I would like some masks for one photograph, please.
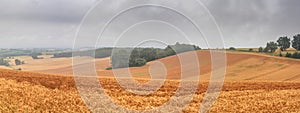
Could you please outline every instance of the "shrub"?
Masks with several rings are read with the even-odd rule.
[[[292,54],[292,58],[300,59],[300,53],[296,52]]]
[[[264,48],[263,52],[267,53],[268,51],[269,53],[269,48],[267,47],[265,48]]]
[[[230,47],[229,50],[236,50],[236,48],[232,47]]]
[[[22,61],[18,59],[15,59],[15,64],[17,65],[21,65],[22,63]]]
[[[112,70],[112,67],[108,67],[108,68],[105,69],[107,70]]]
[[[282,57],[283,56],[281,52],[280,52],[279,56]]]
[[[300,53],[296,52],[292,54],[291,53],[287,53],[286,56],[286,57],[290,58],[293,58],[300,59]]]
[[[2,58],[0,58],[0,65],[9,66],[10,66],[9,61]]]
[[[290,57],[289,58],[293,55],[292,54],[287,52],[286,55],[286,57]]]
[[[261,46],[258,50],[258,52],[263,52],[263,48]]]
[[[43,54],[39,53],[32,53],[31,56],[33,59],[39,59],[39,57],[38,56]]]
[[[251,52],[255,51],[251,48],[247,51]]]

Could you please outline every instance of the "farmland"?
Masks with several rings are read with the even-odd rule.
[[[300,67],[299,60],[269,56],[260,54],[227,52],[227,69],[225,82],[219,97],[209,112],[255,112],[259,111],[264,112],[296,112],[300,110],[300,92],[299,71],[296,69]],[[116,109],[103,108],[106,104],[98,104],[89,109],[84,103],[77,89],[72,73],[60,73],[58,68],[62,68],[61,72],[68,72],[71,68],[71,58],[47,58],[29,61],[28,64],[22,65],[24,69],[28,69],[24,71],[17,71],[4,69],[0,69],[0,112],[37,112],[41,111],[56,112],[90,112],[95,109],[99,112],[107,112],[116,111]],[[187,101],[186,98],[191,93],[184,93],[180,95],[174,95],[180,82],[180,65],[178,57],[173,56],[150,62],[142,67],[129,68],[135,79],[142,83],[148,81],[149,75],[148,70],[154,62],[160,62],[164,64],[167,70],[167,79],[159,90],[149,95],[139,95],[131,93],[118,84],[115,78],[112,78],[112,70],[104,70],[109,66],[109,58],[99,59],[96,60],[98,74],[100,83],[105,92],[98,92],[101,98],[106,98],[106,95],[115,103],[131,110],[147,110],[161,106],[171,98],[175,96],[175,101]],[[198,85],[197,93],[192,93],[193,99],[184,110],[185,113],[196,112],[199,110],[207,88],[211,70],[211,64],[209,51],[198,51],[200,66],[200,75],[201,81]],[[92,83],[83,86],[90,95],[96,95],[97,90]],[[78,78],[88,84],[95,77],[87,77],[83,76]],[[177,109],[176,106],[173,106],[158,112],[170,112]],[[35,69],[44,64],[49,66],[35,70],[28,70]],[[58,63],[60,67],[62,64],[66,64],[62,67],[54,68]],[[183,53],[182,55],[188,55],[192,53]],[[184,76],[188,78],[192,78],[195,76]],[[123,78],[122,81],[127,81],[127,78]],[[183,90],[187,90],[184,92],[189,92],[189,88]],[[192,81],[186,84],[193,84]],[[95,98],[95,102],[99,101]],[[119,109],[119,112],[123,111]]]
[[[85,106],[76,89],[73,77],[69,76],[51,75],[27,72],[19,72],[7,70],[1,70],[0,73],[1,100],[0,107],[2,112],[22,112],[26,111],[33,112],[45,111],[54,112],[61,112],[65,111],[72,112],[90,112],[90,110]],[[224,86],[219,99],[211,110],[211,112],[218,112],[249,111],[259,111],[274,112],[279,111],[292,112],[299,111],[300,91],[300,83],[296,82],[271,82],[249,81],[247,82],[225,82]],[[168,100],[172,95],[176,89],[176,85],[180,81],[168,81],[155,93],[147,96],[135,95],[126,91],[118,85],[114,79],[110,78],[100,78],[100,82],[105,90],[105,93],[109,95],[114,102],[125,107],[130,109],[141,110],[147,109],[159,106]],[[203,98],[207,86],[207,82],[201,82],[197,91],[192,101],[185,110],[185,112],[197,112],[201,105],[201,101]],[[186,95],[177,96],[178,99],[183,100]],[[167,110],[174,110],[174,108],[168,108]],[[91,88],[94,86],[85,86]]]
[[[227,53],[227,64],[226,75],[225,79],[231,81],[263,80],[274,81],[300,81],[299,71],[300,65],[300,60],[273,56],[255,53],[228,52]],[[72,64],[72,58],[51,58],[44,55],[44,59],[36,59],[34,60],[29,57],[18,58],[24,60],[28,63],[24,64],[25,65],[14,66],[14,68],[22,68],[22,70],[32,72],[36,72],[56,74],[69,75],[73,75]],[[130,68],[131,75],[138,78],[150,78],[149,70],[152,64],[159,62],[165,65],[168,79],[180,79],[181,75],[180,76],[181,69],[180,64],[179,57],[175,56],[172,56],[161,59],[147,63],[147,65],[140,67],[134,67]],[[209,51],[203,50],[197,52],[198,59],[199,63],[200,76],[201,80],[209,80],[211,72],[211,56]],[[110,67],[110,58],[97,58],[95,61],[96,66],[96,70],[99,76],[104,76],[113,77],[113,70],[106,70],[106,68]],[[192,52],[186,52],[188,53],[179,54],[179,56],[188,56],[194,53]],[[187,75],[186,78],[196,78],[196,76],[192,75]],[[81,62],[83,64],[78,64],[84,66],[86,62]]]
[[[279,81],[299,81],[300,79],[299,72],[300,74],[300,60],[291,59],[285,58],[266,55],[253,53],[245,53],[227,52],[227,64],[226,75],[225,79],[229,81],[239,81],[256,80]],[[165,58],[161,59],[154,62],[159,62],[163,63],[168,73],[166,75],[168,79],[180,79],[181,75],[181,70],[179,58],[175,56]],[[201,80],[209,80],[211,72],[211,59],[210,61],[211,56],[209,51],[198,51],[197,54],[200,67],[200,76]],[[150,76],[148,72],[149,68],[153,62],[146,64],[146,66],[133,68],[130,68],[130,71],[133,76],[141,78],[149,78]],[[98,71],[98,75],[109,76],[113,75],[111,71],[103,70],[105,71]],[[190,52],[187,52],[189,53],[184,53],[178,56],[188,56],[194,53]],[[196,78],[195,76],[191,75],[187,75],[186,78]],[[193,62],[192,60],[187,62]]]
[[[12,0],[0,0],[1,11],[0,42],[0,113],[300,113],[300,0],[171,0],[60,0],[24,0],[16,2]]]
[[[25,64],[16,66],[16,65],[11,66],[16,69],[20,68],[25,71],[36,72],[48,73],[53,74],[58,74],[71,75],[73,74],[72,65],[72,59],[71,57],[57,58],[52,58],[52,56],[50,55],[42,55],[43,59],[32,59],[31,57],[27,56],[16,57],[15,59],[19,59],[26,62]],[[104,70],[111,65],[110,64],[109,58],[98,58],[100,59],[96,59],[95,61],[98,67],[97,68],[97,69],[102,70]],[[83,63],[79,65],[84,65],[85,63],[84,61]],[[11,62],[14,62],[14,60],[11,60]]]

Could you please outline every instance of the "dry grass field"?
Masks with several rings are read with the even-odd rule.
[[[58,74],[71,75],[73,74],[72,65],[72,58],[68,57],[64,58],[50,58],[53,56],[49,55],[43,55],[45,56],[40,56],[44,58],[42,59],[32,59],[31,57],[27,56],[17,57],[14,58],[19,59],[26,62],[26,64],[15,66],[14,64],[13,68],[18,69],[18,68],[22,68],[22,70],[32,72],[38,72],[54,74]],[[110,67],[110,58],[102,58],[98,59],[95,59],[95,61],[97,65],[97,69],[100,70],[104,70],[109,67]],[[81,62],[83,63],[79,65],[83,65],[87,62]],[[13,60],[10,62],[14,62]]]
[[[209,112],[300,112],[300,78],[299,73],[300,61],[291,59],[282,58],[250,53],[241,53],[229,52],[227,55],[227,68],[226,79],[219,98]],[[65,58],[60,59],[38,59],[47,61],[52,60],[44,64],[39,61],[34,65],[30,63],[22,66],[32,67],[33,70],[36,65],[49,65],[45,68],[45,71],[35,70],[35,72],[7,70],[8,69],[0,69],[0,112],[79,112],[92,112],[84,103],[77,90],[74,78],[70,73],[44,74],[47,73],[53,73],[65,63],[68,63],[63,67],[68,67],[69,63]],[[178,57],[172,56],[157,61],[164,63],[168,72],[167,77],[170,80],[166,80],[161,88],[154,93],[146,96],[134,94],[125,90],[124,88],[120,86],[114,78],[109,78],[113,75],[111,70],[104,70],[109,64],[109,59],[97,59],[107,63],[99,63],[98,75],[103,77],[98,78],[105,92],[100,93],[100,98],[105,98],[106,93],[113,102],[128,109],[135,110],[148,110],[162,105],[170,99],[178,88],[180,76],[180,67]],[[196,93],[192,95],[193,99],[183,111],[189,113],[198,112],[203,98],[207,89],[211,68],[210,55],[208,51],[197,51],[199,57],[201,74],[202,79],[198,86]],[[149,62],[146,66],[133,68],[129,68],[138,81],[146,82],[149,77],[148,69],[153,62]],[[123,112],[105,108],[99,109],[107,104],[103,103],[92,108],[98,108],[98,112]],[[92,95],[98,90],[92,85],[85,85],[86,92]],[[178,101],[185,101],[186,97],[190,93],[185,93],[174,98]],[[158,112],[170,112],[177,109],[175,105],[169,108],[164,111],[155,111]],[[87,84],[92,77],[81,77]],[[191,53],[184,53],[180,55],[188,55]],[[51,67],[54,69],[46,72]],[[187,87],[186,92],[190,92]],[[185,76],[192,78],[194,76]],[[121,79],[125,81],[128,79]],[[58,65],[56,69],[55,66]],[[67,70],[67,68],[62,69]]]

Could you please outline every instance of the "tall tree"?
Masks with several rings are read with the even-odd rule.
[[[277,43],[276,43],[272,41],[268,43],[267,42],[267,46],[266,49],[267,47],[269,51],[270,50],[272,53],[275,52],[278,47],[277,48]]]
[[[291,43],[290,42],[290,38],[289,38],[285,36],[286,37],[281,37],[277,40],[278,46],[282,52],[283,51],[284,51],[290,47]]]
[[[296,50],[300,50],[300,34],[296,35],[293,37],[292,43],[292,47],[296,49]]]

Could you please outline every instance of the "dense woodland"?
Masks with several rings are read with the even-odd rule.
[[[175,55],[181,53],[191,51],[198,50],[202,49],[197,46],[193,45],[176,43],[175,45],[170,45],[163,49],[159,48],[138,48],[130,49],[132,48],[122,49],[115,49],[112,53],[112,58],[111,62],[112,64],[112,68],[117,68],[132,67],[136,67],[145,65],[147,62],[163,58],[169,56]]]
[[[177,42],[175,45],[170,45],[163,49],[161,48],[101,48],[94,50],[96,51],[92,50],[73,52],[59,53],[53,55],[54,58],[64,57],[81,56],[89,56],[97,58],[111,57],[112,58],[111,62],[113,68],[118,68],[131,67],[142,66],[146,64],[147,62],[173,55],[180,53],[186,52],[189,51],[198,50],[202,49],[198,47],[198,46],[186,44],[181,44]]]

